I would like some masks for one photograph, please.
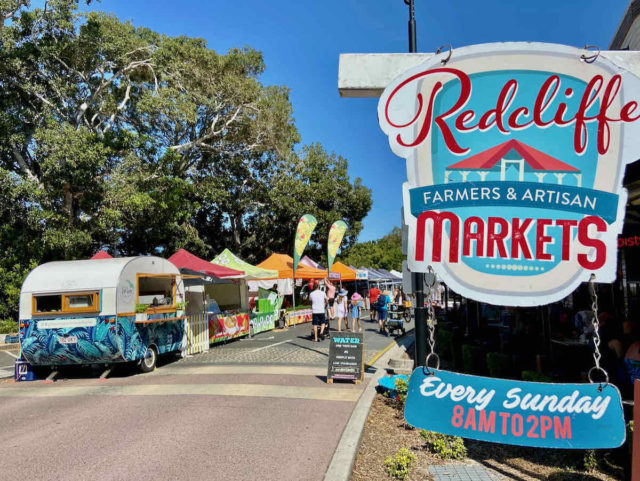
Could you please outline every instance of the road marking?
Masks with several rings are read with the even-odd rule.
[[[68,386],[60,387],[53,385],[44,385],[40,387],[31,387],[27,386],[0,388],[0,397],[40,398],[88,396],[154,396],[197,395],[220,396],[261,397],[333,401],[356,402],[359,398],[363,389],[338,388],[334,385],[321,387],[284,386],[270,385],[240,384],[194,384],[140,385],[136,386],[110,385],[102,384],[98,386]]]
[[[16,359],[18,359],[18,356],[9,351],[1,351],[11,356]]]
[[[250,341],[265,341],[275,339],[275,336],[270,336],[272,337],[262,338],[242,338],[238,340],[243,342]]]
[[[327,375],[327,367],[309,366],[285,366],[243,365],[211,365],[189,366],[184,366],[168,366],[160,368],[153,372],[145,375],[146,376],[179,375],[202,375],[225,374],[247,374],[270,375],[291,375],[318,376]]]
[[[258,351],[279,345],[290,342],[290,340],[286,340],[273,344],[254,349],[248,352],[258,352]]]

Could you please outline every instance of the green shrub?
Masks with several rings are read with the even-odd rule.
[[[388,456],[384,462],[386,474],[394,478],[400,480],[404,480],[409,476],[410,469],[417,460],[416,454],[409,451],[405,448],[400,448],[394,456]]]
[[[420,436],[424,439],[426,447],[429,451],[437,455],[442,459],[454,459],[458,460],[466,458],[467,451],[462,438],[455,436],[447,435],[424,430],[420,430]]]
[[[0,320],[0,334],[13,334],[18,332],[18,322],[10,319],[6,319],[4,320]]]
[[[586,450],[584,454],[583,463],[583,467],[585,472],[593,472],[598,468],[598,464],[596,456],[596,450]]]
[[[486,355],[487,366],[490,377],[501,378],[507,378],[511,377],[512,370],[511,361],[511,357],[508,355],[496,352],[491,352]]]
[[[531,370],[524,370],[521,374],[523,381],[538,382],[551,382],[551,378],[537,371]]]
[[[399,377],[395,379],[394,385],[395,383],[395,388],[397,395],[396,399],[399,401],[400,407],[403,408],[406,400],[409,385],[408,380],[403,380],[405,379]]]
[[[466,344],[462,346],[462,352],[463,372],[471,374],[484,374],[486,371],[486,358],[482,348]]]
[[[145,313],[149,307],[151,305],[147,304],[136,304],[135,308],[135,312],[138,313]]]

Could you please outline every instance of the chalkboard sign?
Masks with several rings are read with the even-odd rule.
[[[364,338],[362,333],[339,332],[335,332],[330,334],[330,343],[327,382],[331,383],[334,380],[354,380],[358,383],[363,379],[364,373]]]

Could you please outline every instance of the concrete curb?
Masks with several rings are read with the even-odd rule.
[[[396,346],[390,349],[374,363],[376,371],[371,378],[360,398],[344,430],[336,450],[325,474],[324,481],[349,481],[366,421],[373,401],[375,397],[377,382],[386,373],[385,369],[390,359],[400,354],[402,350],[413,344],[415,336],[409,335],[398,340]]]

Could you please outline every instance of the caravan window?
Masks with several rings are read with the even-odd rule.
[[[151,307],[168,308],[174,307],[176,303],[175,294],[175,276],[167,275],[139,274],[137,281],[138,288],[137,293],[137,304],[146,304]]]
[[[45,313],[62,312],[62,295],[43,295],[41,296],[34,296],[34,310],[33,308],[34,313]]]
[[[32,314],[38,314],[61,313],[82,313],[97,312],[100,310],[99,305],[99,292],[59,294],[34,295],[32,303]]]

